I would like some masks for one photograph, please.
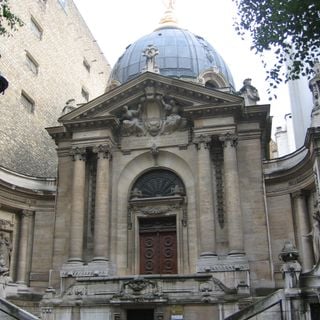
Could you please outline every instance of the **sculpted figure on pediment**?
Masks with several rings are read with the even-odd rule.
[[[167,101],[167,102],[163,97],[161,101],[164,107],[164,108],[166,115],[163,126],[162,134],[170,134],[183,126],[183,120],[179,113],[180,113],[180,107],[175,99],[169,97]]]
[[[122,114],[120,115],[121,125],[121,135],[125,137],[132,136],[144,136],[148,134],[152,136],[167,135],[179,130],[186,128],[186,119],[181,117],[181,106],[176,99],[172,98],[173,97],[159,95],[153,99],[146,101],[141,98],[137,107],[126,105],[122,107]]]
[[[126,104],[123,108],[124,112],[122,116],[122,133],[124,136],[128,136],[133,135],[141,136],[145,134],[143,126],[140,119],[141,108],[141,104],[139,104],[137,108],[138,109],[130,109]]]

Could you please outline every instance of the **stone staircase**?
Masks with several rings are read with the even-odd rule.
[[[13,319],[22,320],[39,320],[39,318],[24,310],[12,303],[5,299],[1,298],[0,299],[0,319],[3,320],[15,320]]]

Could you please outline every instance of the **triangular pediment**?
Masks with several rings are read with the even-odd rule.
[[[151,101],[156,101],[164,97],[173,97],[178,103],[182,110],[194,110],[194,108],[215,108],[219,107],[224,108],[228,106],[239,106],[243,105],[243,98],[239,96],[221,91],[207,88],[198,84],[162,76],[151,72],[145,72],[134,79],[106,93],[87,103],[65,115],[60,118],[59,122],[64,123],[88,121],[91,120],[119,118],[125,106],[135,108],[142,102]]]

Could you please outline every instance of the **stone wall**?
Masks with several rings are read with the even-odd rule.
[[[65,7],[57,0],[40,1],[28,0],[17,0],[10,3],[13,12],[23,20],[24,26],[14,33],[12,37],[2,37],[0,49],[0,72],[9,82],[9,86],[4,95],[0,97],[1,112],[0,151],[0,164],[17,172],[35,176],[55,176],[57,160],[54,143],[43,128],[57,125],[57,121],[67,100],[72,99],[78,104],[86,102],[82,90],[87,91],[90,100],[100,95],[104,92],[110,69],[109,65],[74,4],[71,0],[65,2]]]

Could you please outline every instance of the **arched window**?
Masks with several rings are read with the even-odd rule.
[[[131,198],[140,198],[163,197],[177,195],[177,194],[181,195],[185,194],[185,189],[182,181],[176,174],[171,171],[162,169],[158,169],[147,172],[140,177],[133,186],[131,194]]]
[[[215,82],[211,80],[210,80],[205,83],[205,87],[211,89],[218,89],[219,87],[216,82]]]

